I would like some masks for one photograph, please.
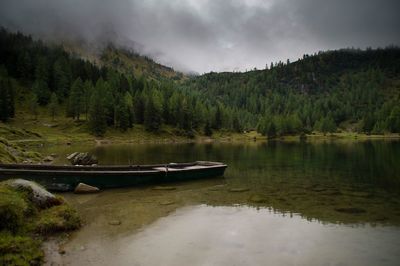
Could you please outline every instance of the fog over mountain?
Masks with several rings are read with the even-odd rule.
[[[130,47],[145,55],[149,55],[157,61],[183,71],[195,71],[200,73],[212,71],[242,71],[256,67],[263,68],[271,62],[289,59],[293,61],[305,54],[323,50],[347,47],[381,47],[400,44],[400,2],[395,0],[256,0],[213,0],[179,0],[171,1],[149,0],[145,1],[131,0],[116,0],[112,1],[100,0],[0,0],[0,25],[12,30],[18,30],[36,37],[57,40],[82,40],[97,48],[108,42]]]

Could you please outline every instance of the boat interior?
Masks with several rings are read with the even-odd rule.
[[[0,164],[0,169],[8,170],[12,169],[37,170],[58,170],[69,171],[67,170],[76,171],[130,171],[152,170],[165,171],[191,170],[208,168],[212,166],[220,166],[225,165],[218,162],[202,161],[195,161],[197,162],[183,163],[168,163],[164,164],[144,165],[91,165],[87,166],[79,165],[57,165],[35,164]]]

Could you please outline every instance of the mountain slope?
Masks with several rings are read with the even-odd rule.
[[[396,47],[372,50],[345,50],[322,52],[292,63],[276,63],[268,69],[243,73],[212,73],[190,78],[185,77],[178,82],[180,76],[171,69],[157,64],[151,60],[111,46],[105,49],[102,56],[87,53],[84,47],[76,46],[73,51],[61,46],[49,45],[18,33],[10,33],[3,29],[0,34],[0,120],[6,122],[12,119],[17,120],[28,113],[36,122],[44,112],[53,118],[63,116],[82,125],[82,130],[102,136],[109,127],[125,131],[137,124],[143,125],[148,131],[159,132],[165,124],[176,130],[176,134],[191,136],[198,134],[210,135],[214,131],[224,130],[241,132],[256,129],[269,136],[310,133],[314,131],[330,132],[343,131],[354,131],[379,134],[400,132],[400,49]]]
[[[136,77],[144,76],[156,80],[164,80],[166,79],[178,81],[186,79],[186,75],[180,72],[175,71],[173,68],[165,66],[156,62],[149,57],[141,55],[130,49],[116,47],[111,43],[104,47],[99,49],[95,49],[84,43],[63,42],[62,45],[63,49],[73,55],[90,61],[100,66],[110,67],[128,75],[133,75]]]
[[[256,123],[261,124],[262,131],[268,131],[272,120],[274,129],[284,133],[298,132],[300,128],[309,131],[315,129],[320,130],[322,124],[330,124],[329,128],[333,130],[337,125],[352,130],[381,133],[385,131],[399,131],[398,108],[400,101],[400,49],[396,47],[389,47],[384,49],[370,50],[344,50],[321,52],[312,56],[304,56],[302,60],[292,63],[278,63],[265,70],[252,71],[244,73],[209,73],[189,80],[186,84],[188,88],[225,105],[238,109],[242,112],[249,112],[253,116],[247,121],[243,121],[254,127]]]

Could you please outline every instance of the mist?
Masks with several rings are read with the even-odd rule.
[[[54,41],[83,41],[94,49],[98,49],[111,42],[118,46],[127,47],[152,58],[158,62],[184,72],[193,71],[200,73],[212,71],[243,71],[255,68],[261,69],[271,62],[291,60],[296,60],[303,55],[325,50],[352,47],[360,48],[373,47],[381,47],[400,44],[400,17],[398,13],[400,6],[399,1],[389,0],[346,0],[327,1],[307,0],[244,0],[199,1],[195,0],[155,1],[119,0],[112,1],[96,0],[18,0],[2,0],[0,4],[0,25],[14,31],[20,31],[38,38]]]

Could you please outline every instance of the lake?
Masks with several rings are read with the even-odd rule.
[[[221,143],[195,144],[131,144],[47,146],[38,149],[45,154],[58,153],[56,163],[66,163],[65,156],[75,151],[87,151],[97,155],[100,164],[143,164],[208,160],[224,162],[229,165],[224,177],[205,180],[168,184],[169,190],[155,190],[153,186],[108,190],[98,194],[84,195],[64,194],[68,201],[78,209],[85,222],[84,227],[63,244],[64,255],[54,254],[50,256],[52,262],[77,265],[317,265],[398,265],[400,261],[400,142],[380,140],[368,141],[334,140],[336,141]]]

